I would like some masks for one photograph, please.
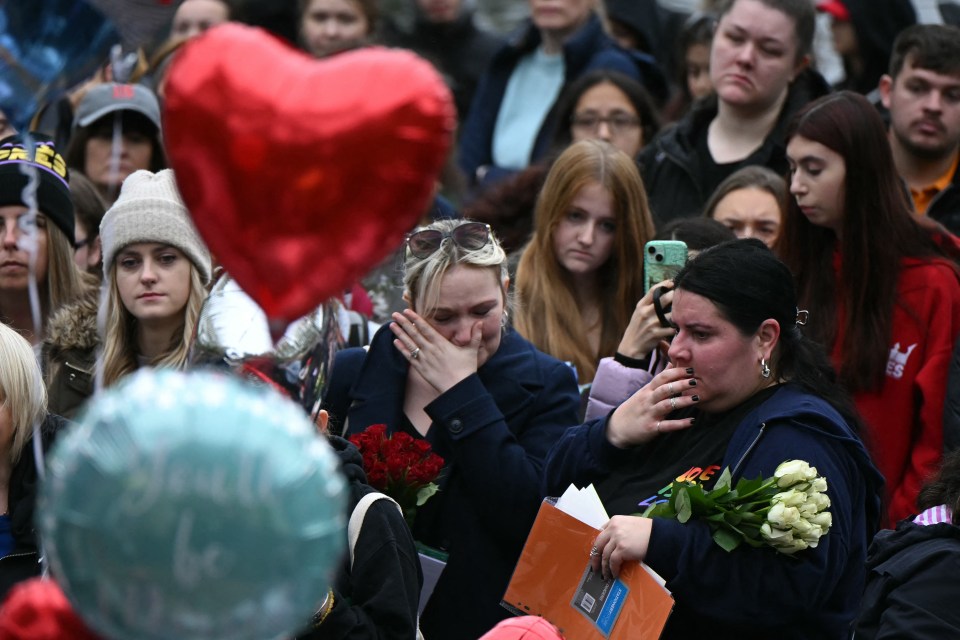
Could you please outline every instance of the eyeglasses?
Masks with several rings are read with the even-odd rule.
[[[606,116],[601,116],[595,113],[591,113],[575,114],[571,119],[572,127],[593,133],[598,133],[601,123],[606,123],[610,129],[612,133],[617,135],[626,133],[640,126],[640,117],[623,112],[616,112]]]
[[[477,250],[482,248],[490,242],[491,236],[491,229],[488,224],[477,222],[465,222],[446,233],[436,229],[428,229],[415,232],[408,235],[406,241],[407,248],[414,257],[421,258],[427,258],[437,251],[448,237],[456,246],[466,250]]]

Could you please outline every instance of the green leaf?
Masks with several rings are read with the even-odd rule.
[[[719,528],[713,532],[713,540],[722,548],[726,551],[729,552],[737,548],[742,541],[742,538],[730,531],[723,528]]]
[[[641,514],[633,514],[649,518],[661,518],[674,519],[677,515],[676,511],[670,502],[665,502],[663,503],[655,504],[648,506],[646,510]]]
[[[417,499],[416,506],[421,506],[431,497],[437,492],[439,488],[437,484],[433,483],[429,483],[420,489],[417,493]]]
[[[685,524],[690,518],[692,514],[692,509],[689,494],[689,489],[686,485],[675,488],[675,506],[677,513],[677,520]]]
[[[725,490],[724,493],[728,492],[731,488],[732,482],[732,475],[728,466],[723,471],[714,486],[714,491]]]
[[[685,486],[692,510],[695,514],[700,514],[712,510],[714,505],[709,495],[705,493],[701,485],[693,484],[687,484]]]
[[[739,513],[735,512],[727,512],[724,516],[724,520],[731,525],[736,526],[740,524],[742,517]]]

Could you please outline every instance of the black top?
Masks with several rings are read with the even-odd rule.
[[[609,516],[641,513],[649,506],[658,502],[665,502],[670,496],[672,481],[683,479],[700,484],[707,488],[711,487],[722,471],[721,463],[734,432],[747,414],[772,395],[778,386],[763,390],[731,411],[719,414],[706,414],[693,407],[678,410],[667,417],[674,420],[696,415],[697,427],[663,434],[646,445],[635,448],[629,462],[621,465],[595,486]]]

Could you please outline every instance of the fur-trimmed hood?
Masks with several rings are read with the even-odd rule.
[[[48,320],[44,345],[44,352],[50,357],[54,357],[68,350],[86,350],[96,348],[100,343],[100,339],[97,329],[97,316],[99,305],[99,289],[94,289],[73,302],[62,307],[53,313]]]

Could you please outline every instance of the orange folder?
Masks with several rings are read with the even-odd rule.
[[[658,639],[675,602],[667,591],[638,563],[632,562],[623,566],[618,581],[606,581],[589,571],[589,552],[599,531],[544,501],[529,535],[502,602],[503,606],[520,615],[539,615],[557,626],[567,640],[653,640]],[[604,592],[598,596],[597,589]]]

